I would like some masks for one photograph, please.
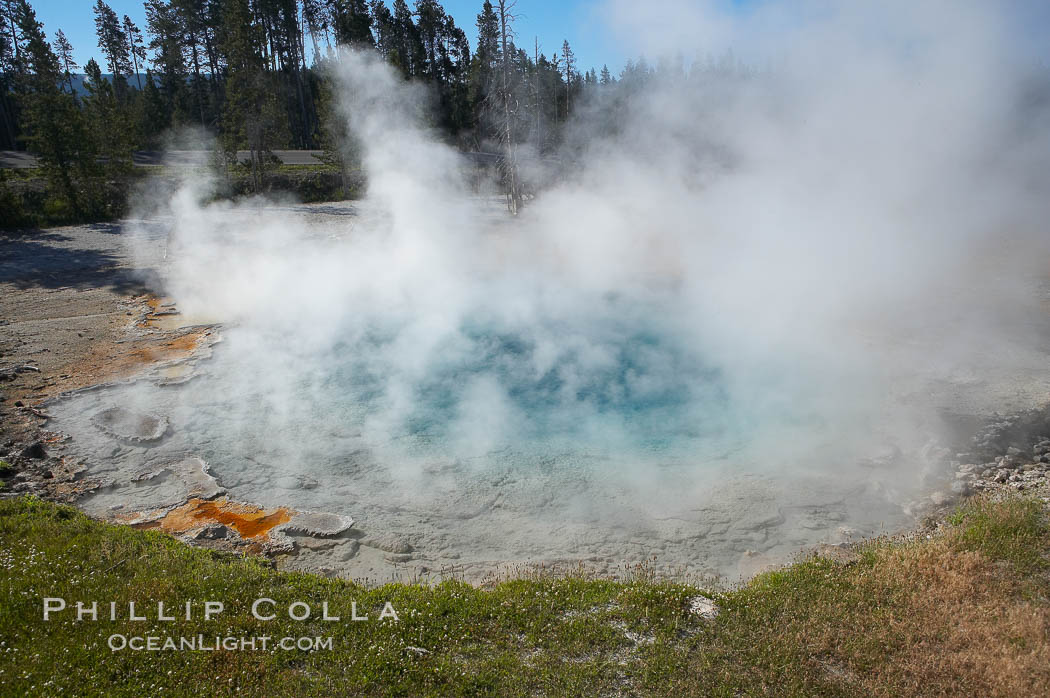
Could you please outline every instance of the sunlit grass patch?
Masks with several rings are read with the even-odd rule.
[[[969,500],[954,512],[949,521],[955,528],[951,536],[961,549],[978,551],[993,559],[1009,561],[1023,571],[1032,572],[1050,567],[1050,559],[1047,555],[1049,548],[1046,533],[1046,513],[1035,499],[1018,497],[995,501],[987,497],[979,497]]]
[[[1050,687],[1050,594],[1043,557],[1050,537],[1038,501],[1017,497],[1002,501],[976,500],[963,506],[941,536],[910,542],[876,540],[860,544],[848,563],[811,556],[785,568],[763,574],[734,590],[714,592],[658,578],[642,569],[625,581],[570,575],[533,574],[479,588],[451,580],[432,586],[395,584],[367,588],[349,581],[275,571],[268,561],[191,548],[165,534],[98,523],[73,509],[30,498],[0,500],[0,686],[4,695],[224,695],[568,695],[986,695],[1045,695]],[[332,650],[148,652],[110,651],[105,642],[110,634],[332,636]],[[216,599],[227,604],[217,619],[159,620],[76,622],[70,613],[43,623],[40,605],[44,596],[118,603]],[[300,600],[318,611],[324,601],[343,621],[289,620],[283,609]],[[399,621],[347,622],[351,600],[373,616],[387,600],[399,611]],[[279,612],[273,621],[260,621],[250,613],[252,600],[271,597]],[[699,595],[716,602],[718,615],[706,620],[691,609]]]

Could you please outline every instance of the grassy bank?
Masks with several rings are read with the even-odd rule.
[[[479,589],[450,580],[435,587],[392,585],[367,589],[349,582],[275,571],[263,560],[221,555],[189,547],[165,535],[94,522],[73,509],[25,497],[0,501],[0,684],[5,695],[447,695],[1011,695],[1045,695],[1050,689],[1050,586],[1047,557],[1050,533],[1039,501],[1018,496],[1005,501],[975,500],[957,511],[944,533],[915,543],[875,541],[860,545],[849,562],[812,558],[780,571],[763,574],[735,592],[713,595],[721,612],[711,621],[691,610],[702,593],[691,586],[655,580],[641,568],[631,581],[533,577]],[[114,632],[130,636],[206,636],[332,637],[331,650],[110,651],[106,643]],[[71,608],[42,620],[43,597],[100,602],[100,621],[76,621]],[[250,603],[261,596],[275,600],[276,620],[260,621],[251,616]],[[131,600],[148,621],[107,620],[110,600],[126,619]],[[290,621],[286,609],[297,600],[312,605],[311,620]],[[224,601],[226,610],[211,620],[203,620],[203,600]],[[158,599],[175,608],[175,621],[156,621]],[[385,601],[390,602],[400,619],[377,619]],[[339,622],[319,620],[324,600]],[[350,621],[351,601],[369,621]],[[194,601],[192,621],[182,618],[188,600]]]
[[[160,190],[171,189],[186,175],[187,169],[156,166],[136,166],[128,174],[110,178],[101,178],[79,187],[84,193],[84,200],[93,204],[76,212],[68,201],[54,192],[39,168],[15,169],[0,169],[0,229],[39,228],[116,220],[129,214],[134,194],[144,186],[149,187],[151,177]],[[255,194],[289,196],[301,202],[337,201],[356,198],[365,184],[360,170],[350,171],[345,181],[337,168],[329,165],[275,165],[267,171],[261,190],[256,192],[249,172],[242,166],[233,167],[226,175],[219,178],[216,197],[232,199]],[[205,169],[199,176],[206,177],[210,171]]]

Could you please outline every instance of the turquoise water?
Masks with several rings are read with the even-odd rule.
[[[724,448],[727,442],[743,440],[741,413],[723,373],[657,306],[621,301],[596,303],[591,313],[549,317],[524,326],[486,311],[472,314],[423,349],[405,351],[405,337],[414,331],[410,323],[352,323],[345,337],[337,339],[308,365],[276,353],[246,355],[235,332],[220,362],[232,366],[230,391],[250,390],[255,376],[279,373],[286,366],[299,366],[292,375],[294,386],[281,385],[286,398],[301,402],[297,420],[322,422],[336,429],[358,429],[371,445],[396,443],[414,455],[479,456],[487,451],[570,452],[590,456],[630,458],[642,454],[652,455]],[[247,404],[267,401],[264,380],[261,392]],[[245,361],[264,364],[247,373]],[[259,337],[252,343],[279,346]]]
[[[562,440],[581,436],[588,428],[618,426],[624,439],[649,447],[669,446],[678,437],[718,433],[725,428],[721,418],[729,409],[729,398],[717,367],[709,366],[666,336],[619,327],[601,346],[602,358],[597,364],[586,361],[580,351],[570,348],[560,352],[552,365],[537,369],[537,342],[521,334],[474,326],[465,328],[457,343],[467,342],[469,350],[438,349],[429,363],[429,371],[411,382],[412,407],[403,417],[401,427],[407,435],[444,439],[469,405],[471,383],[482,378],[495,388],[502,403],[513,416],[515,437],[528,441]],[[334,371],[328,388],[337,392],[349,387],[351,399],[365,406],[382,406],[389,376],[351,359]],[[382,354],[381,342],[373,350]]]

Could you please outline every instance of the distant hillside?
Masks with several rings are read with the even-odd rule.
[[[73,81],[73,87],[75,94],[80,95],[87,94],[88,90],[86,85],[87,79],[87,75],[83,73],[75,73],[72,75]],[[138,89],[141,80],[141,86],[145,87],[147,79],[145,72],[128,76],[127,80],[130,87]],[[107,74],[105,73],[101,76],[112,83],[113,78],[113,74]]]

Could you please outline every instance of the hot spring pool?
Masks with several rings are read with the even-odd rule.
[[[1045,352],[1018,350],[1004,363],[1000,333],[969,337],[965,354],[949,361],[945,341],[973,323],[974,303],[963,314],[927,313],[921,336],[892,327],[879,336],[853,310],[842,319],[777,301],[777,287],[768,283],[742,299],[720,294],[721,285],[649,248],[639,249],[629,264],[601,258],[597,249],[566,250],[563,235],[546,244],[536,223],[511,228],[498,208],[488,206],[475,231],[440,236],[441,226],[400,221],[367,201],[348,205],[249,210],[217,207],[169,238],[162,223],[131,236],[141,266],[155,269],[190,324],[211,318],[223,323],[212,351],[180,366],[158,367],[137,381],[75,393],[48,405],[55,429],[70,435],[69,453],[88,468],[81,478],[104,483],[78,502],[90,514],[123,520],[135,512],[163,510],[187,499],[186,487],[162,472],[166,464],[204,461],[230,500],[353,516],[354,528],[339,538],[303,546],[280,564],[380,580],[452,573],[474,580],[519,564],[580,565],[606,574],[643,561],[663,571],[738,576],[787,559],[805,547],[905,528],[915,519],[910,504],[940,487],[930,443],[944,434],[938,409],[974,416],[1036,404],[1050,383]],[[168,428],[155,440],[128,440],[115,431],[117,406]],[[1016,313],[1026,326],[1047,316]],[[752,292],[729,278],[734,293]]]
[[[653,302],[605,297],[584,317],[561,316],[532,326],[527,336],[496,316],[473,316],[417,359],[405,360],[404,326],[350,326],[323,350],[249,327],[226,327],[210,358],[194,361],[177,381],[165,370],[139,381],[74,394],[50,407],[57,428],[70,435],[93,476],[110,483],[80,502],[88,512],[108,518],[170,505],[186,495],[141,474],[189,456],[201,457],[232,500],[353,516],[362,545],[311,551],[286,563],[380,580],[453,572],[471,579],[522,563],[578,565],[608,573],[645,560],[666,571],[736,576],[785,559],[803,547],[896,529],[910,520],[901,509],[898,461],[886,458],[879,468],[861,464],[863,450],[844,447],[842,414],[820,413],[817,400],[794,404],[769,397],[790,389],[807,394],[786,374],[764,394],[749,395]],[[167,419],[168,431],[160,439],[136,444],[102,428],[98,417],[116,406]]]

